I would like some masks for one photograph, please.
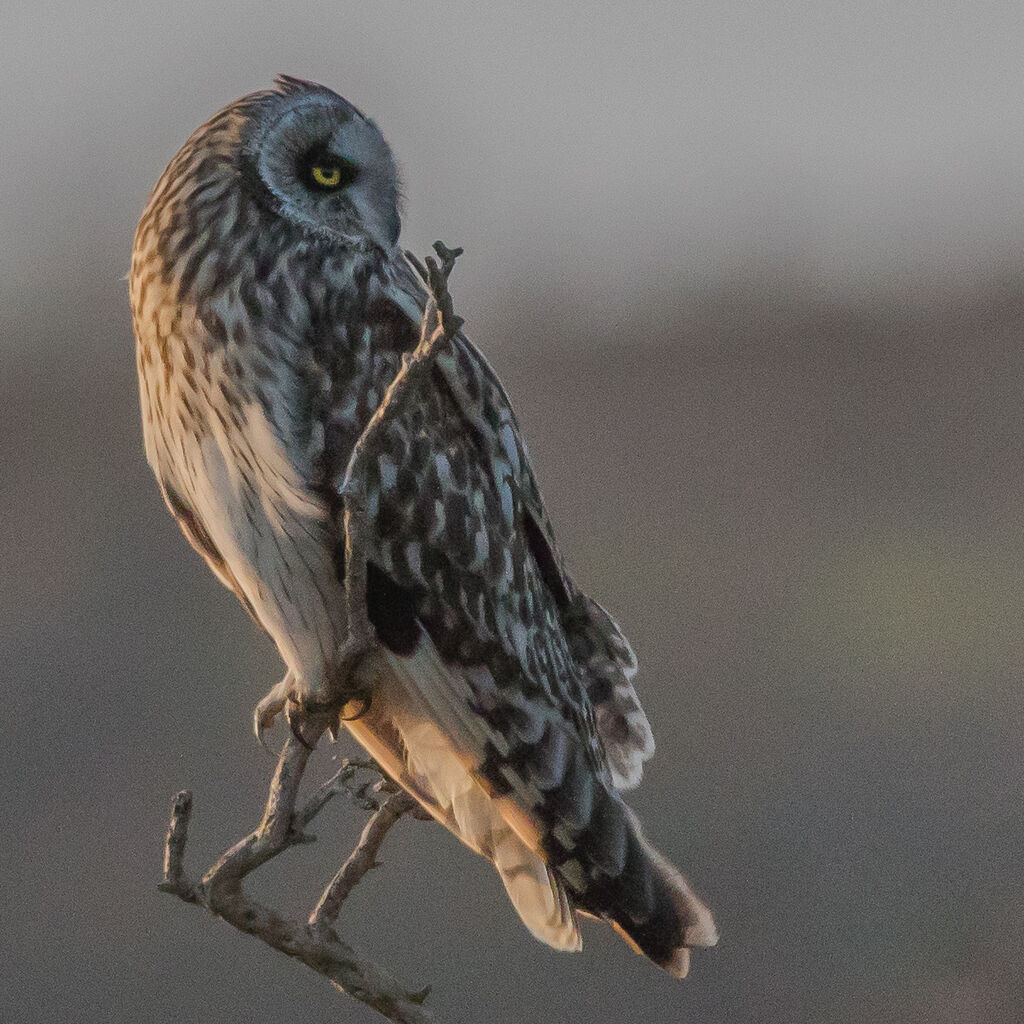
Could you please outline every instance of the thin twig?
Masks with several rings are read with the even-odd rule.
[[[322,784],[296,815],[297,820],[303,828],[308,825],[326,804],[336,795],[344,795],[357,807],[364,810],[374,812],[379,809],[380,802],[370,795],[371,790],[381,782],[382,770],[371,758],[344,758],[340,766],[331,777]],[[369,772],[375,777],[357,786],[353,781],[359,772]]]
[[[174,797],[170,822],[166,838],[165,847],[163,880],[159,887],[163,891],[170,892],[183,897],[190,888],[184,869],[184,853],[187,842],[189,824],[192,806],[192,794],[188,791],[181,791]]]
[[[309,925],[315,929],[329,928],[337,918],[343,904],[353,889],[369,870],[378,866],[377,855],[391,827],[403,816],[417,806],[415,800],[403,791],[390,795],[366,825],[355,849],[327,887],[309,919]]]
[[[222,901],[240,897],[242,880],[254,870],[289,846],[302,841],[301,834],[293,830],[294,809],[299,787],[312,747],[292,733],[288,738],[281,753],[269,791],[263,818],[259,826],[247,836],[228,850],[206,874],[202,883],[211,906],[216,908]]]

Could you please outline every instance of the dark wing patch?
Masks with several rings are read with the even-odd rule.
[[[413,653],[420,635],[420,629],[416,621],[417,602],[413,591],[399,585],[372,562],[367,564],[367,614],[382,643],[395,654],[407,656]]]
[[[571,601],[564,576],[557,563],[555,555],[547,538],[531,512],[526,511],[523,516],[523,529],[530,552],[538,566],[544,583],[553,596],[559,608],[563,613],[569,608]]]

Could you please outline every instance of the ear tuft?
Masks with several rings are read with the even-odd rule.
[[[274,80],[274,85],[277,91],[284,95],[289,95],[308,90],[322,88],[316,83],[285,74],[278,74]]]

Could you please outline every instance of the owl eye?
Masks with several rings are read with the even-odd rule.
[[[333,191],[344,187],[354,182],[357,172],[356,165],[346,159],[317,153],[306,160],[304,176],[308,185],[315,190],[324,191]]]
[[[318,165],[313,167],[311,173],[315,182],[323,186],[332,188],[336,187],[340,184],[341,176],[341,169],[336,165],[327,167]]]

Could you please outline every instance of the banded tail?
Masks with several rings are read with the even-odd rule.
[[[689,948],[715,946],[719,937],[710,911],[696,895],[680,872],[645,839],[636,816],[616,793],[588,771],[581,749],[577,748],[559,787],[547,792],[539,815],[550,825],[542,840],[545,860],[567,889],[570,903],[580,911],[608,921],[630,946],[676,977],[685,977],[689,969]]]

